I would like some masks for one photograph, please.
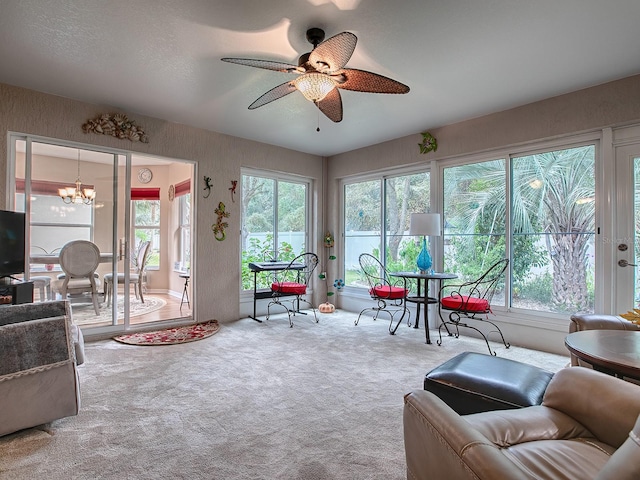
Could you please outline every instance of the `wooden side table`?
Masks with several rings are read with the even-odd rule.
[[[578,358],[592,365],[594,369],[620,378],[625,377],[640,380],[640,331],[614,330],[587,330],[571,333],[565,337],[565,346]]]

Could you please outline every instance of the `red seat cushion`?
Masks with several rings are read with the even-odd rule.
[[[371,289],[369,293],[374,296],[379,298],[388,299],[400,299],[405,298],[408,293],[408,290],[401,287],[396,287],[385,285],[383,286],[377,286]]]
[[[442,307],[452,310],[461,310],[471,312],[486,312],[490,311],[489,302],[485,299],[466,296],[455,295],[442,298],[441,303]]]
[[[306,293],[306,285],[294,282],[283,282],[279,283],[277,282],[273,282],[271,288],[272,291],[284,294],[302,295]]]

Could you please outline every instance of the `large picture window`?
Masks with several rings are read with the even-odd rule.
[[[512,158],[512,206],[514,274],[513,283],[512,306],[563,313],[593,312],[595,300],[594,286],[595,266],[595,145],[583,146]]]
[[[411,213],[428,213],[430,209],[430,174],[425,172],[403,175],[383,177],[378,179],[346,183],[344,187],[344,235],[345,251],[344,258],[345,286],[366,287],[366,282],[361,278],[358,258],[361,253],[369,253],[380,259],[389,271],[399,271],[414,270],[415,260],[420,249],[419,239],[409,236],[410,217]]]
[[[87,240],[92,240],[93,232],[93,204],[64,204],[56,193],[61,186],[53,182],[39,181],[33,181],[31,186],[30,247],[30,254],[57,254],[67,242],[78,239]],[[25,212],[24,179],[17,179],[16,184],[16,211]],[[32,272],[45,271],[45,265],[35,264],[30,267]]]
[[[507,238],[505,229],[507,210],[507,191],[506,160],[500,159],[487,161],[446,168],[443,174],[444,206],[443,211],[444,231],[443,235],[444,251],[444,271],[457,274],[460,282],[476,279],[493,264],[507,255]],[[498,288],[493,299],[494,304],[504,304],[505,287],[503,282]]]
[[[444,168],[443,174],[445,269],[455,273],[462,279],[474,279],[500,258],[510,257],[510,283],[499,288],[492,303],[507,307],[559,313],[594,312],[595,236],[595,145],[577,147]],[[507,183],[511,193],[509,199]]]
[[[248,267],[248,263],[274,260],[287,261],[306,251],[308,246],[309,230],[308,214],[309,206],[309,182],[302,180],[260,173],[247,173],[242,175],[242,233],[241,237],[242,261],[242,290],[253,289],[253,276]],[[258,288],[270,287],[270,278],[266,275],[258,275]]]

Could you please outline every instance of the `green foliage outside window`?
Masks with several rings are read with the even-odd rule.
[[[261,241],[257,238],[253,237],[248,240],[249,244],[246,250],[242,251],[242,290],[252,290],[254,287],[254,273],[249,268],[249,263],[264,262],[274,258],[280,261],[288,262],[294,259],[298,255],[305,252],[295,252],[292,246],[286,242],[282,242],[278,250],[274,255],[273,248],[273,235],[270,234],[266,236],[265,240]],[[257,289],[270,288],[272,281],[272,277],[270,273],[266,272],[260,272],[257,276]]]

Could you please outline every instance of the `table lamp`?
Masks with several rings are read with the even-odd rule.
[[[432,268],[432,259],[427,247],[426,236],[441,236],[440,219],[440,214],[420,213],[412,213],[410,219],[410,235],[416,236],[419,235],[423,235],[422,249],[419,254],[416,263],[420,273],[426,273]]]

